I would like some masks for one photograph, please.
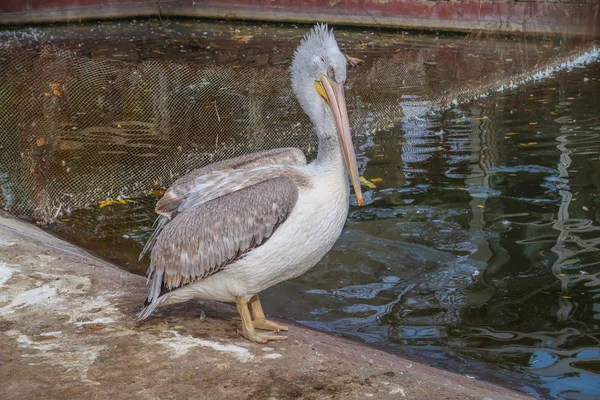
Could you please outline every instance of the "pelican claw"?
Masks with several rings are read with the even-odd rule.
[[[264,318],[260,318],[262,319],[254,319],[253,321],[253,325],[255,329],[265,330],[272,331],[276,333],[282,331],[288,331],[288,327],[286,326],[280,325],[274,322],[268,320]]]
[[[255,331],[245,331],[247,332],[242,332],[242,336],[251,341],[257,343],[261,344],[265,344],[271,341],[279,341],[286,340],[288,337],[266,333],[259,333]]]

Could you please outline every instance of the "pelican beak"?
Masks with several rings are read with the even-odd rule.
[[[337,129],[339,139],[348,173],[352,182],[359,206],[364,202],[362,195],[356,158],[354,147],[352,141],[346,104],[343,83],[337,83],[322,74],[319,81],[315,81],[315,86],[317,91],[326,101],[332,111]]]

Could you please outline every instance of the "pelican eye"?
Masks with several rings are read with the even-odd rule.
[[[333,67],[329,67],[328,70],[328,75],[330,78],[334,78],[335,74],[335,71]]]

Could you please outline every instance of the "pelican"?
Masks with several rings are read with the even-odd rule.
[[[139,257],[151,249],[151,261],[147,276],[151,282],[145,306],[138,315],[139,320],[145,319],[158,307],[182,302],[195,298],[235,303],[242,320],[241,333],[248,340],[259,343],[287,339],[276,332],[287,331],[286,327],[266,319],[257,294],[280,282],[300,276],[315,265],[332,247],[340,235],[347,217],[350,192],[348,181],[349,174],[359,206],[363,203],[356,158],[352,141],[344,93],[346,74],[346,58],[339,48],[332,31],[327,26],[318,24],[307,33],[294,53],[290,71],[292,89],[302,108],[312,121],[319,143],[317,159],[308,164],[302,151],[294,148],[282,148],[264,151],[214,163],[193,171],[175,181],[155,206],[159,216],[155,224],[156,228]]]

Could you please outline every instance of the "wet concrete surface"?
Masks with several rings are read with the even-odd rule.
[[[105,262],[24,222],[0,214],[0,374],[3,399],[62,399],[66,398],[159,399],[268,399],[300,398],[305,399],[526,399],[523,395],[469,377],[448,372],[386,353],[351,341],[312,330],[292,323],[287,341],[263,345],[247,342],[236,333],[239,319],[232,306],[211,302],[191,302],[165,310],[142,325],[135,325],[134,318],[146,293],[145,280]]]

